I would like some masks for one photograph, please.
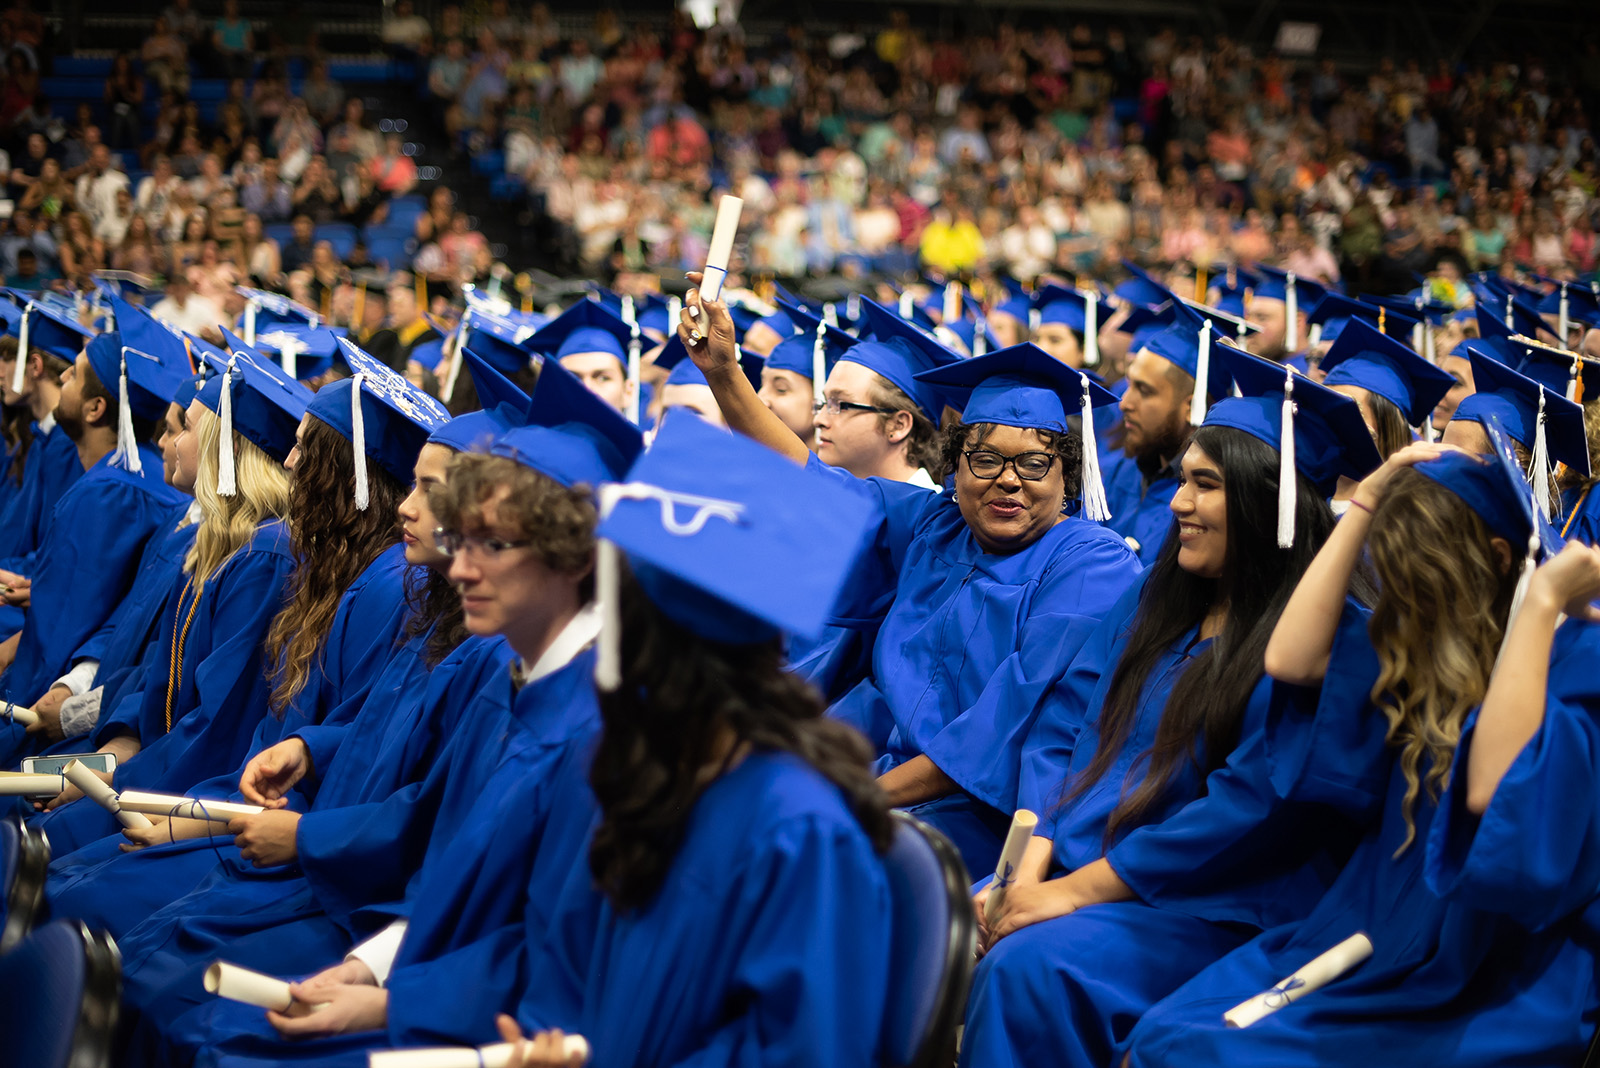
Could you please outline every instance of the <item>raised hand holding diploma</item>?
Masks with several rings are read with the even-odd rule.
[[[719,202],[716,218],[708,250],[706,265],[699,282],[705,302],[717,302],[725,279],[737,230],[743,202],[741,198],[725,194]],[[707,327],[703,314],[698,317],[700,330],[705,331]]]
[[[1317,957],[1269,990],[1257,995],[1224,1013],[1224,1020],[1229,1026],[1239,1028],[1247,1027],[1305,995],[1314,991],[1341,977],[1371,956],[1374,947],[1366,934],[1358,932]]]

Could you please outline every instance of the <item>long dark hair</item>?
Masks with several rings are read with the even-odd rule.
[[[272,681],[271,709],[280,716],[306,685],[320,661],[320,651],[346,589],[376,557],[399,540],[398,506],[407,494],[403,485],[374,462],[368,465],[370,496],[367,510],[354,506],[354,460],[350,440],[313,415],[307,420],[291,487],[290,528],[296,563],[290,579],[290,598],[273,620],[265,643]]]
[[[1404,414],[1394,403],[1374,392],[1369,391],[1367,399],[1369,409],[1373,418],[1375,443],[1381,457],[1385,459],[1414,442],[1413,434]],[[1427,418],[1431,419],[1431,412]]]
[[[433,567],[407,567],[405,585],[408,618],[401,637],[403,643],[428,634],[423,660],[430,668],[436,666],[461,644],[468,635],[459,593],[446,574]]]
[[[756,750],[793,753],[838,787],[868,837],[881,853],[892,835],[886,800],[870,769],[872,753],[864,738],[843,724],[825,717],[821,699],[801,680],[783,669],[783,653],[777,640],[744,645],[723,644],[700,637],[666,618],[629,576],[624,578],[621,601],[623,678],[618,690],[600,697],[604,730],[589,775],[603,815],[589,851],[590,868],[600,888],[620,910],[642,907],[656,894],[674,861],[697,797],[715,778],[704,773],[723,731]]]
[[[1107,847],[1160,801],[1185,761],[1193,761],[1205,775],[1221,766],[1238,742],[1241,717],[1262,672],[1267,642],[1292,591],[1336,522],[1324,496],[1303,477],[1297,479],[1295,546],[1286,550],[1277,546],[1278,452],[1247,433],[1227,427],[1200,427],[1191,440],[1215,463],[1225,477],[1227,548],[1221,576],[1212,580],[1195,575],[1178,566],[1178,540],[1170,531],[1144,585],[1124,651],[1116,666],[1099,717],[1099,743],[1091,763],[1070,787],[1066,803],[1080,797],[1111,770],[1132,734],[1142,694],[1159,660],[1218,603],[1228,604],[1227,622],[1207,648],[1189,661],[1168,698],[1150,751],[1133,765],[1144,773],[1137,785],[1131,771],[1120,802],[1109,818],[1105,836]]]

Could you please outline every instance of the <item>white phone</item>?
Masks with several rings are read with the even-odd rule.
[[[76,760],[91,770],[107,773],[114,772],[116,761],[114,753],[94,752],[88,753],[25,757],[21,763],[21,771],[25,773],[48,774],[60,774],[69,762]]]

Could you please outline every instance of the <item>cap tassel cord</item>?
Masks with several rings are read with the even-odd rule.
[[[1298,308],[1296,288],[1296,275],[1292,272],[1287,272],[1285,293],[1286,337],[1286,352],[1293,353],[1297,351],[1299,345]]]
[[[1098,344],[1098,300],[1091,294],[1085,296],[1084,364],[1088,367],[1095,367],[1101,362]]]
[[[1546,415],[1545,392],[1541,387],[1535,434],[1534,448],[1528,475],[1540,514],[1547,519],[1551,517],[1551,504],[1549,486],[1551,475],[1551,466],[1546,437]]]
[[[1511,294],[1507,294],[1505,301],[1504,323],[1509,328],[1514,328],[1514,298]]]
[[[473,310],[469,307],[463,314],[455,333],[456,341],[449,372],[443,395],[446,404],[453,398],[463,361],[462,353]]]
[[[972,349],[972,356],[976,358],[987,354],[987,322],[985,317],[980,315],[977,319],[974,335],[974,341]]]
[[[236,357],[231,357],[224,372],[219,407],[219,416],[221,423],[217,491],[220,497],[232,497],[237,493],[236,472],[236,460],[234,451],[232,386]]]
[[[902,291],[899,298],[898,309],[899,318],[910,321],[912,317],[914,309],[914,294],[908,289]]]
[[[630,326],[630,336],[626,371],[628,383],[632,386],[629,392],[627,416],[630,422],[636,426],[640,424],[641,414],[641,390],[640,386],[642,362],[641,351],[641,331],[637,321],[631,321]]]
[[[243,333],[243,339],[246,344],[253,347],[256,343],[257,319],[259,300],[252,297],[246,304],[244,312]]]
[[[813,404],[820,407],[824,400],[825,380],[827,372],[825,336],[830,325],[824,320],[819,322],[816,330],[812,358]]]
[[[127,358],[128,349],[124,347],[121,352],[118,392],[117,449],[113,459],[116,464],[131,473],[142,474],[142,464],[135,435],[129,393]]]
[[[596,574],[596,595],[601,616],[594,681],[598,689],[605,693],[615,692],[621,683],[621,666],[620,551],[614,543],[602,538],[597,543]],[[602,521],[609,516],[616,503],[624,494],[626,488],[618,484],[605,484],[599,490],[599,511]]]
[[[1538,522],[1536,518],[1530,535],[1524,560],[1521,565],[1500,646],[1496,656],[1495,669],[1497,670],[1511,633],[1513,624],[1526,598],[1537,564],[1537,560],[1541,550],[1538,528]]]
[[[1280,481],[1278,497],[1278,546],[1285,549],[1293,547],[1296,530],[1296,511],[1297,489],[1294,425],[1294,375],[1291,369],[1286,375],[1284,399],[1282,409],[1280,437]]]
[[[1081,411],[1082,461],[1081,490],[1086,518],[1096,522],[1105,522],[1112,518],[1103,484],[1098,453],[1098,446],[1094,428],[1090,381],[1085,374],[1083,381]]]
[[[354,451],[355,481],[355,503],[358,510],[366,510],[369,505],[370,495],[364,426],[364,417],[361,402],[362,386],[368,376],[363,372],[355,375],[353,379],[352,398],[352,435]]]
[[[19,327],[18,348],[12,383],[12,392],[20,394],[25,388],[25,374],[30,355],[29,339],[30,333],[30,318],[35,304],[29,301],[24,308]]]
[[[1558,327],[1560,343],[1564,348],[1568,343],[1570,326],[1568,284],[1563,282],[1560,287],[1558,311]]]
[[[1209,372],[1211,341],[1211,331],[1209,322],[1204,322],[1199,329],[1197,341],[1197,357],[1195,378],[1189,413],[1189,422],[1192,427],[1199,427],[1204,420],[1208,408],[1209,386]]]

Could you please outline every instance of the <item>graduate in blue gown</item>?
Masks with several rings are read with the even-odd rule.
[[[296,566],[289,583],[289,599],[267,630],[264,662],[271,665],[266,704],[257,714],[255,732],[228,764],[235,734],[225,730],[227,747],[204,745],[189,751],[186,770],[206,765],[209,779],[189,778],[158,785],[164,792],[191,792],[200,797],[228,797],[235,791],[245,756],[264,749],[304,726],[347,723],[359,710],[371,685],[395,652],[406,616],[403,550],[393,516],[405,493],[399,471],[409,471],[428,434],[448,421],[440,405],[358,350],[346,355],[364,368],[355,378],[326,387],[309,403],[289,458],[294,475],[290,497]],[[118,836],[106,837],[54,862],[47,893],[65,914],[89,917],[119,934],[195,886],[215,864],[208,842],[219,828],[203,821],[164,820],[147,829],[128,829],[122,836],[148,848],[118,856]],[[344,552],[318,552],[318,548],[339,543]],[[224,727],[215,710],[199,710]],[[120,890],[114,899],[102,891],[113,884]],[[352,419],[352,405],[360,404],[361,419]],[[234,353],[250,354],[236,343]]]
[[[481,1042],[493,1037],[495,1008],[510,1011],[528,978],[529,912],[547,912],[549,895],[575,866],[581,868],[590,812],[585,772],[599,718],[593,687],[594,660],[585,650],[598,630],[598,612],[584,604],[592,581],[592,486],[622,477],[643,443],[637,429],[557,365],[545,365],[523,427],[510,430],[493,447],[493,456],[463,455],[451,466],[452,486],[434,495],[446,543],[455,553],[450,573],[461,585],[468,628],[504,635],[518,653],[519,669],[484,683],[506,711],[493,718],[481,702],[469,710],[471,745],[453,746],[438,775],[446,794],[429,824],[425,856],[401,902],[374,902],[369,914],[392,921],[350,951],[348,959],[295,988],[309,1002],[330,1006],[302,1020],[212,1003],[168,1029],[172,1043],[208,1047],[201,1060],[229,1062],[221,1053],[330,1063],[363,1063],[365,1047],[421,1041]],[[544,831],[557,805],[571,801],[579,807],[549,841]],[[534,899],[527,888],[535,870],[554,883]],[[284,1042],[309,1037],[328,1038],[321,1043]]]
[[[1111,1049],[1148,1007],[1254,932],[1310,910],[1337,866],[1338,848],[1328,843],[1331,813],[1277,804],[1262,784],[1271,767],[1262,745],[1271,692],[1257,668],[1276,617],[1335,522],[1325,499],[1340,475],[1360,476],[1378,462],[1356,403],[1297,375],[1292,429],[1282,419],[1286,369],[1219,342],[1213,354],[1243,394],[1214,404],[1183,457],[1183,482],[1171,505],[1176,532],[1139,588],[1127,594],[1074,661],[1041,713],[1023,754],[1021,803],[1041,817],[1018,878],[998,910],[968,1004],[961,1063],[976,1066],[1051,1063],[1085,1067],[1109,1063]],[[1279,511],[1283,478],[1293,478],[1292,513]],[[1293,432],[1295,467],[1286,471],[1280,441]]]
[[[1325,679],[1315,716],[1287,717],[1273,728],[1278,760],[1271,782],[1281,795],[1330,803],[1367,822],[1367,833],[1334,885],[1307,918],[1268,931],[1205,971],[1145,1016],[1130,1038],[1131,1065],[1181,1065],[1576,1064],[1592,1034],[1595,1008],[1592,904],[1598,871],[1589,827],[1594,804],[1595,676],[1593,666],[1600,630],[1587,622],[1597,563],[1587,548],[1540,569],[1523,602],[1533,619],[1507,618],[1528,554],[1548,560],[1558,541],[1538,518],[1511,450],[1493,440],[1490,459],[1415,445],[1368,480],[1283,617],[1266,657],[1271,673],[1299,686]],[[1372,956],[1244,1029],[1226,1026],[1222,1015],[1358,931],[1370,937]],[[1365,543],[1378,575],[1381,595],[1370,620],[1338,609],[1342,588]],[[1556,615],[1565,607],[1580,616],[1555,630]],[[1436,542],[1449,553],[1417,551]]]
[[[1252,268],[1253,286],[1248,292],[1248,304],[1244,309],[1250,321],[1261,327],[1248,346],[1252,353],[1307,373],[1309,341],[1308,323],[1318,304],[1328,292],[1326,287],[1313,279],[1300,277],[1279,268],[1258,264]]]
[[[163,482],[161,458],[154,448],[155,426],[188,371],[157,355],[135,355],[118,333],[95,337],[64,378],[56,411],[61,430],[74,441],[84,474],[56,502],[49,535],[30,561],[27,620],[0,686],[9,700],[30,705],[70,668],[74,653],[102,627],[132,585],[145,543],[184,496]],[[128,399],[124,411],[119,395]]]
[[[626,553],[631,574],[621,577],[617,660],[601,649],[602,734],[591,775],[600,814],[585,861],[575,864],[554,907],[516,1020],[502,1018],[502,1032],[537,1031],[527,1065],[565,1064],[554,1028],[586,1035],[594,1068],[684,1065],[876,1065],[889,983],[889,888],[879,855],[891,830],[860,739],[823,715],[819,701],[781,666],[780,628],[814,632],[848,575],[850,559],[871,520],[867,502],[764,451],[682,415],[669,421],[615,498],[599,532]],[[812,526],[793,522],[797,500],[818,517]]]
[[[910,809],[951,837],[972,870],[992,869],[1015,801],[1018,751],[1043,694],[1140,569],[1127,544],[1097,523],[1065,514],[1080,493],[1092,500],[1100,485],[1067,421],[1088,405],[1110,405],[1110,394],[1030,344],[917,374],[911,384],[931,410],[945,403],[969,406],[957,428],[946,433],[946,455],[956,462],[953,494],[932,494],[885,479],[854,479],[810,453],[735,376],[711,361],[724,356],[714,325],[710,355],[704,342],[694,348],[730,425],[809,467],[844,482],[875,506],[875,533],[829,623],[875,630],[869,673],[833,704],[829,713],[862,731],[879,751],[878,771],[891,802]],[[887,367],[935,343],[865,303],[881,340],[857,344],[840,362],[870,358]]]
[[[836,326],[830,328],[825,322],[797,306],[780,302],[780,306],[799,329],[798,333],[785,339],[769,353],[762,367],[759,395],[763,401],[794,434],[809,445],[814,442],[816,405],[823,395],[817,383],[824,383],[835,365],[856,340]]]
[[[632,326],[602,302],[584,299],[578,302],[530,335],[523,342],[527,350],[555,360],[616,411],[626,414],[638,398],[639,382],[629,377],[630,345],[634,341]],[[639,349],[633,355],[640,358],[646,345],[642,336],[638,339]]]

